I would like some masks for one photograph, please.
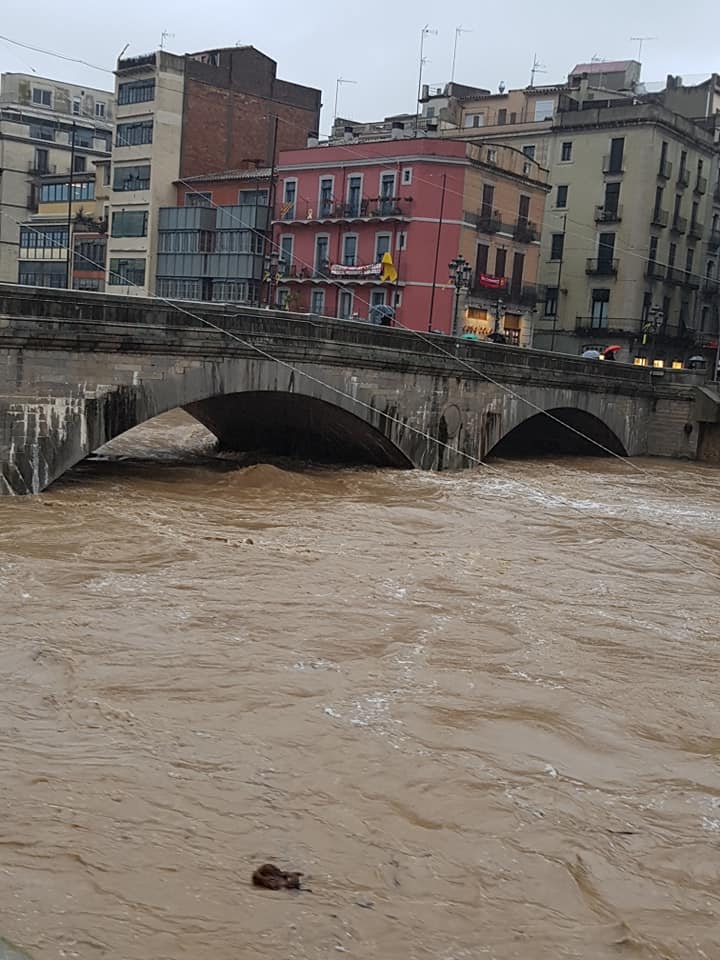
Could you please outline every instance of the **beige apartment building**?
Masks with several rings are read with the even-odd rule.
[[[508,145],[549,170],[550,189],[541,221],[542,244],[539,273],[544,299],[536,312],[534,346],[576,353],[589,346],[622,345],[621,360],[675,364],[705,349],[709,355],[717,342],[720,319],[718,304],[720,225],[719,149],[720,85],[716,74],[698,87],[684,88],[679,78],[669,78],[665,91],[649,95],[640,82],[640,64],[635,61],[578,65],[564,84],[457,96],[452,84],[441,90],[424,90],[422,115],[438,125],[438,135]]]
[[[0,281],[17,283],[20,224],[38,210],[43,182],[49,178],[66,176],[73,172],[83,179],[94,179],[94,163],[109,156],[114,115],[114,97],[113,92],[69,84],[33,75],[6,73],[0,77]],[[60,270],[48,260],[46,264],[39,262],[35,275],[39,285],[60,285]]]

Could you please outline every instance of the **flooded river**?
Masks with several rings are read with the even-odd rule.
[[[720,471],[695,464],[643,461],[648,476],[607,460],[514,461],[460,474],[306,469],[288,464],[245,466],[208,457],[206,434],[194,423],[175,413],[115,441],[107,458],[86,462],[39,498],[0,500],[0,803],[0,934],[36,960],[112,958],[116,960],[293,960],[342,956],[383,960],[720,958],[720,628],[718,580],[682,565],[683,558],[720,574]],[[250,873],[265,860],[305,872],[306,893],[273,893],[251,887]]]

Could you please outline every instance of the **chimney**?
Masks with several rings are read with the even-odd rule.
[[[343,138],[346,143],[352,142],[354,138],[354,128],[350,125],[345,125],[344,127]]]
[[[421,90],[421,100],[425,100],[429,98],[429,84],[423,84]]]
[[[404,125],[402,121],[397,120],[393,120],[391,124],[391,139],[395,140],[403,138],[404,134]]]
[[[307,142],[307,148],[319,146],[319,132],[313,131],[308,133]]]

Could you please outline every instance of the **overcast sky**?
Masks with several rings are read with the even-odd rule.
[[[470,0],[395,0],[392,4],[318,0],[276,0],[272,3],[241,0],[120,0],[106,8],[85,4],[58,4],[56,0],[2,0],[1,35],[112,69],[119,52],[129,43],[128,57],[157,49],[164,29],[171,34],[165,48],[180,53],[248,42],[277,60],[279,77],[323,89],[323,133],[329,129],[338,76],[358,82],[342,86],[338,114],[363,121],[414,109],[418,78],[420,32],[426,23],[439,34],[427,37],[424,82],[439,85],[449,80],[456,26],[470,30],[459,37],[456,77],[458,81],[495,90],[501,81],[514,88],[528,84],[534,53],[546,69],[537,82],[561,82],[574,65],[596,56],[611,60],[637,57],[638,44],[629,38],[648,35],[643,51],[643,81],[663,81],[667,73],[685,75],[687,83],[720,69],[720,8],[717,0],[614,0],[588,7],[552,0],[493,5]],[[0,71],[29,72],[82,84],[112,88],[112,75],[18,48],[0,39]]]

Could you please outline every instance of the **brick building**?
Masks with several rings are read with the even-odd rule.
[[[278,299],[293,309],[342,317],[369,318],[374,307],[391,307],[400,324],[416,329],[451,331],[454,320],[454,288],[449,279],[448,263],[460,254],[472,267],[471,291],[461,297],[456,324],[485,335],[498,325],[514,343],[530,340],[540,242],[536,225],[541,221],[547,186],[547,171],[513,148],[403,135],[399,128],[395,138],[372,142],[325,145],[280,153],[273,245],[280,259]]]
[[[273,149],[300,147],[318,128],[321,103],[321,91],[278,79],[274,60],[247,45],[178,56],[164,51],[118,61],[116,73],[117,123],[112,158],[108,286],[139,295],[155,291],[159,208],[175,206],[177,180],[218,171],[273,165]]]

